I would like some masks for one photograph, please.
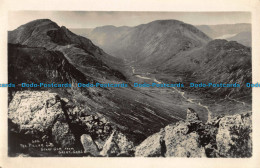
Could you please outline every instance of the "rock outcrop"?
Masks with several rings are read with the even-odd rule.
[[[133,142],[129,141],[127,137],[122,133],[118,131],[116,131],[112,133],[106,142],[103,147],[103,149],[100,154],[102,155],[100,156],[131,156],[134,146]]]
[[[47,91],[17,91],[9,105],[9,130],[12,135],[14,133],[19,135],[29,137],[19,145],[26,146],[26,145],[31,146],[31,142],[36,142],[44,147],[50,147],[61,148],[61,150],[73,149],[81,150],[84,156],[118,156],[123,155],[127,156],[131,155],[134,145],[130,140],[105,118],[100,115],[88,114],[81,113],[81,107],[74,106],[71,101],[66,98],[60,98],[58,94]],[[30,151],[25,154],[31,155]],[[35,153],[40,153],[37,149]]]
[[[223,157],[247,157],[251,155],[252,149],[252,131],[251,122],[252,120],[251,115],[247,114],[242,115],[226,116],[222,118],[219,122],[218,134],[216,136],[216,141],[218,149],[218,154]]]
[[[162,142],[163,143],[162,139],[164,132],[164,130],[160,131],[162,132],[155,133],[155,134],[150,136],[145,140],[138,146],[136,147],[135,156],[155,157],[163,156],[165,153],[166,152],[161,150],[163,150]]]
[[[19,138],[20,145],[25,146],[33,141],[38,142],[45,146],[59,148],[62,150],[78,150],[82,151],[82,156],[95,156],[116,157],[120,156],[155,157],[250,157],[252,154],[252,119],[250,113],[228,116],[216,117],[205,123],[199,120],[197,113],[191,108],[187,108],[187,116],[186,120],[171,124],[162,129],[158,132],[146,138],[143,142],[136,146],[120,129],[113,125],[105,118],[99,115],[79,113],[82,109],[72,104],[70,100],[65,98],[61,98],[55,93],[51,93],[47,91],[17,91],[9,105],[9,131],[10,135],[16,134],[22,137],[23,143]],[[34,148],[24,153],[31,156],[30,152],[41,153]]]
[[[187,111],[187,120],[178,122],[175,124],[168,125],[159,132],[154,134],[150,136],[139,145],[136,147],[135,156],[144,157],[215,157],[250,157],[252,154],[252,138],[251,134],[252,130],[251,115],[250,113],[244,114],[239,114],[231,116],[217,117],[206,123],[202,123],[199,119],[195,111],[189,108]]]
[[[84,134],[81,136],[81,142],[83,146],[85,154],[86,153],[88,153],[94,156],[97,156],[99,153],[99,151],[96,145],[92,139],[92,137],[90,135]]]
[[[57,94],[46,91],[37,92],[37,91],[24,91],[20,92],[17,92],[13,98],[9,106],[9,110],[8,115],[9,119],[15,124],[19,125],[20,132],[25,132],[25,134],[31,134],[42,133],[53,127],[53,126],[59,117],[62,117],[63,113],[60,102],[57,102],[56,97]]]

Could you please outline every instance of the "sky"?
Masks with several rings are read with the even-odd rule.
[[[60,26],[64,26],[68,28],[94,28],[100,26],[108,25],[121,26],[134,26],[150,22],[156,20],[174,19],[182,21],[189,24],[196,25],[209,25],[224,24],[247,23],[251,23],[251,14],[248,12],[120,12],[116,11],[112,12],[98,11],[13,11],[8,13],[8,30],[12,30],[16,28],[21,25],[36,19],[43,19],[45,18],[50,19],[55,22]]]

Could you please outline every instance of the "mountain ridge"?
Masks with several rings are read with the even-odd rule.
[[[120,64],[120,60],[106,54],[103,50],[96,46],[88,39],[76,35],[70,31],[64,26],[59,27],[56,23],[48,19],[41,19],[33,21],[21,26],[14,30],[9,32],[8,37],[9,43],[17,43],[31,47],[44,47],[50,50],[57,50],[62,52],[68,59],[75,66],[83,71],[89,72],[83,68],[87,65],[95,65],[95,67],[104,73],[108,73],[112,78],[116,73],[119,78],[124,78],[123,75],[113,69],[117,69]],[[111,69],[105,64],[110,64]],[[95,62],[94,64],[90,62]],[[98,76],[102,76],[101,74]]]
[[[8,63],[10,68],[15,67],[9,74],[9,82],[16,83],[22,82],[27,83],[31,82],[36,83],[42,80],[46,82],[70,82],[70,80],[61,80],[66,78],[70,79],[70,74],[62,64],[63,61],[56,63],[55,57],[52,53],[58,52],[71,67],[75,67],[83,76],[84,80],[79,82],[85,82],[116,83],[127,83],[128,79],[120,72],[115,71],[109,65],[111,64],[124,66],[121,61],[115,62],[114,58],[106,54],[99,48],[92,44],[90,40],[72,34],[64,27],[58,27],[54,24],[48,28],[48,24],[52,23],[48,20],[40,20],[39,23],[35,22],[29,23],[35,25],[42,25],[32,27],[25,24],[19,28],[9,33],[10,44],[8,49],[14,51],[9,53],[10,60]],[[147,91],[140,90],[131,87],[125,88],[118,88],[115,90],[112,88],[100,88],[96,87],[90,88],[82,88],[82,90],[66,89],[63,90],[58,88],[50,89],[51,91],[61,93],[81,105],[85,113],[96,113],[107,117],[110,121],[118,126],[122,130],[126,131],[129,137],[133,137],[136,141],[140,141],[146,136],[168,123],[175,122],[181,115],[182,108],[180,105],[176,106],[168,100],[164,100],[167,106],[163,107],[161,105],[162,100],[158,99],[154,94]],[[65,75],[61,75],[54,65],[63,68]],[[15,57],[20,57],[21,61],[17,62]],[[30,72],[23,74],[23,69]],[[108,66],[103,62],[110,61]],[[23,37],[23,32],[28,35]],[[17,77],[17,75],[22,76],[22,79]],[[31,92],[36,88],[30,88]],[[92,45],[90,46],[79,46],[81,45]],[[85,51],[91,49],[89,53]],[[27,65],[25,61],[29,61]],[[58,79],[57,81],[53,79]]]
[[[145,62],[149,62],[157,64],[160,64],[169,59],[169,55],[173,55],[177,53],[181,50],[185,50],[189,49],[206,44],[210,39],[210,38],[193,26],[180,21],[174,20],[158,20],[146,24],[142,24],[134,27],[126,28],[126,30],[122,30],[121,28],[113,27],[114,34],[106,33],[106,27],[97,28],[93,30],[90,34],[88,38],[92,39],[95,43],[99,45],[106,51],[112,55],[114,55],[117,57],[123,57],[128,62],[134,61],[135,63],[142,62],[145,67]],[[160,55],[161,60],[156,59]]]
[[[223,157],[234,157],[238,155],[226,155],[232,145],[233,140],[224,145],[220,142],[227,135],[221,131],[231,131],[219,125],[218,117],[212,124],[206,124],[210,113],[213,117],[219,114],[235,114],[251,110],[250,101],[251,89],[246,91],[237,89],[231,94],[224,89],[220,91],[216,88],[209,90],[197,91],[198,95],[191,94],[190,90],[182,90],[182,88],[136,88],[132,87],[124,88],[94,88],[69,89],[62,92],[58,89],[48,90],[47,92],[37,91],[33,88],[28,91],[19,91],[14,93],[15,99],[10,100],[10,130],[20,135],[33,134],[32,128],[40,132],[39,137],[44,139],[41,128],[45,122],[54,121],[53,125],[47,129],[47,133],[57,145],[70,146],[75,141],[91,155],[98,156],[102,148],[101,156],[124,156],[125,144],[130,144],[131,151],[129,156],[133,156],[132,143],[137,144],[143,142],[136,154],[141,156],[150,152],[145,150],[151,147],[156,147],[154,156],[166,156],[199,157],[206,153],[214,155],[216,150],[215,143],[219,144],[221,150],[216,152]],[[47,19],[30,22],[9,33],[8,61],[9,71],[8,77],[10,82],[48,82],[95,82],[106,83],[135,82],[142,83],[147,82],[166,83],[192,81],[235,82],[251,81],[251,49],[235,42],[223,40],[213,40],[195,27],[179,21],[159,21],[137,27],[130,31],[128,27],[123,27],[121,36],[116,39],[121,43],[115,43],[119,49],[123,46],[123,51],[118,51],[118,56],[126,58],[124,60],[111,56],[88,39],[76,35],[64,26],[60,27],[55,23]],[[238,114],[237,116],[224,118],[224,124],[234,120],[243,123],[242,119],[251,117]],[[108,123],[115,125],[121,133],[112,133],[111,128],[106,127]],[[219,142],[215,141],[216,131],[212,135],[208,127],[219,130]],[[243,99],[233,100],[245,94],[249,95],[247,103]],[[22,130],[11,122],[21,120]],[[187,149],[187,144],[196,147],[195,151]],[[179,146],[177,154],[173,149],[171,144]],[[153,136],[157,140],[149,147],[149,139],[153,140]],[[187,107],[190,113],[187,122],[185,119]],[[57,118],[55,113],[61,111],[65,112]],[[164,133],[168,131],[173,134],[160,134],[161,127]],[[213,145],[205,147],[204,134],[208,144]],[[55,115],[48,118],[49,111]],[[217,96],[208,96],[209,91]],[[214,142],[207,138],[209,133]],[[132,72],[122,73],[131,68]],[[26,104],[31,101],[38,104]],[[24,117],[19,113],[24,111]],[[44,114],[42,119],[38,114]],[[104,141],[102,133],[106,134]],[[197,121],[198,117],[203,121]],[[251,124],[248,118],[247,124]],[[94,125],[94,129],[88,129]],[[129,137],[131,142],[126,141]],[[198,114],[192,112],[197,110]],[[123,148],[117,143],[120,142]],[[205,130],[205,134],[200,131]],[[179,132],[184,134],[179,136]],[[106,133],[110,134],[109,138]]]

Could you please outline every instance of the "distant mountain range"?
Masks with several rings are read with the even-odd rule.
[[[239,23],[237,24],[231,24],[209,25],[197,25],[196,27],[203,32],[208,36],[213,39],[225,39],[229,41],[236,41],[246,46],[251,47],[251,24],[247,23]],[[124,31],[129,30],[133,27],[121,26],[123,27],[116,27],[111,25],[109,26],[105,26],[94,28],[81,28],[77,29],[75,28],[69,29],[73,32],[79,35],[89,38],[93,40],[99,40],[95,42],[98,44],[101,44],[107,40],[111,38],[116,38],[114,37],[118,36],[113,34],[118,34],[118,32],[122,33]],[[108,32],[110,33],[109,37],[107,37]]]
[[[87,37],[110,54],[123,59],[129,64],[134,66],[137,73],[149,72],[155,74],[181,74],[182,81],[190,81],[186,78],[196,79],[196,81],[226,82],[237,81],[242,83],[251,81],[251,53],[250,49],[242,45],[250,46],[251,34],[243,31],[251,31],[251,24],[220,25],[212,26],[204,25],[195,27],[176,20],[161,20],[133,27],[122,27],[108,26],[98,27],[89,32]],[[211,40],[225,34],[228,41],[224,40]],[[225,93],[227,89],[221,89],[220,95]],[[231,34],[235,36],[230,38],[226,35]],[[227,42],[230,41],[237,41],[244,45],[234,42]],[[244,60],[248,64],[243,64]]]
[[[249,47],[251,46],[251,24],[245,23],[241,23],[237,24],[230,24],[212,25],[203,25],[195,26],[202,31],[210,37],[214,39],[225,39],[231,41],[237,41],[237,42]]]
[[[174,55],[181,51],[189,50],[195,47],[199,47],[207,43],[211,39],[193,26],[184,23],[176,20],[164,20],[162,21],[156,21],[146,24],[141,25],[134,27],[119,27],[109,26],[99,27],[92,30],[89,34],[89,38],[95,43],[103,48],[106,52],[119,58],[123,58],[128,62],[134,61],[140,64],[153,64],[154,67],[160,65]]]

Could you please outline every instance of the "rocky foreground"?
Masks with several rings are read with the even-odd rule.
[[[21,155],[30,156],[122,156],[151,157],[251,157],[252,153],[252,122],[251,113],[242,114],[238,114],[230,116],[220,116],[212,119],[204,123],[200,120],[196,112],[192,108],[187,109],[187,115],[186,120],[171,124],[162,129],[158,132],[146,138],[143,142],[139,143],[131,141],[131,137],[125,135],[122,131],[99,114],[90,114],[85,112],[83,107],[65,98],[61,98],[58,94],[47,91],[17,91],[9,105],[9,156],[16,156]]]

